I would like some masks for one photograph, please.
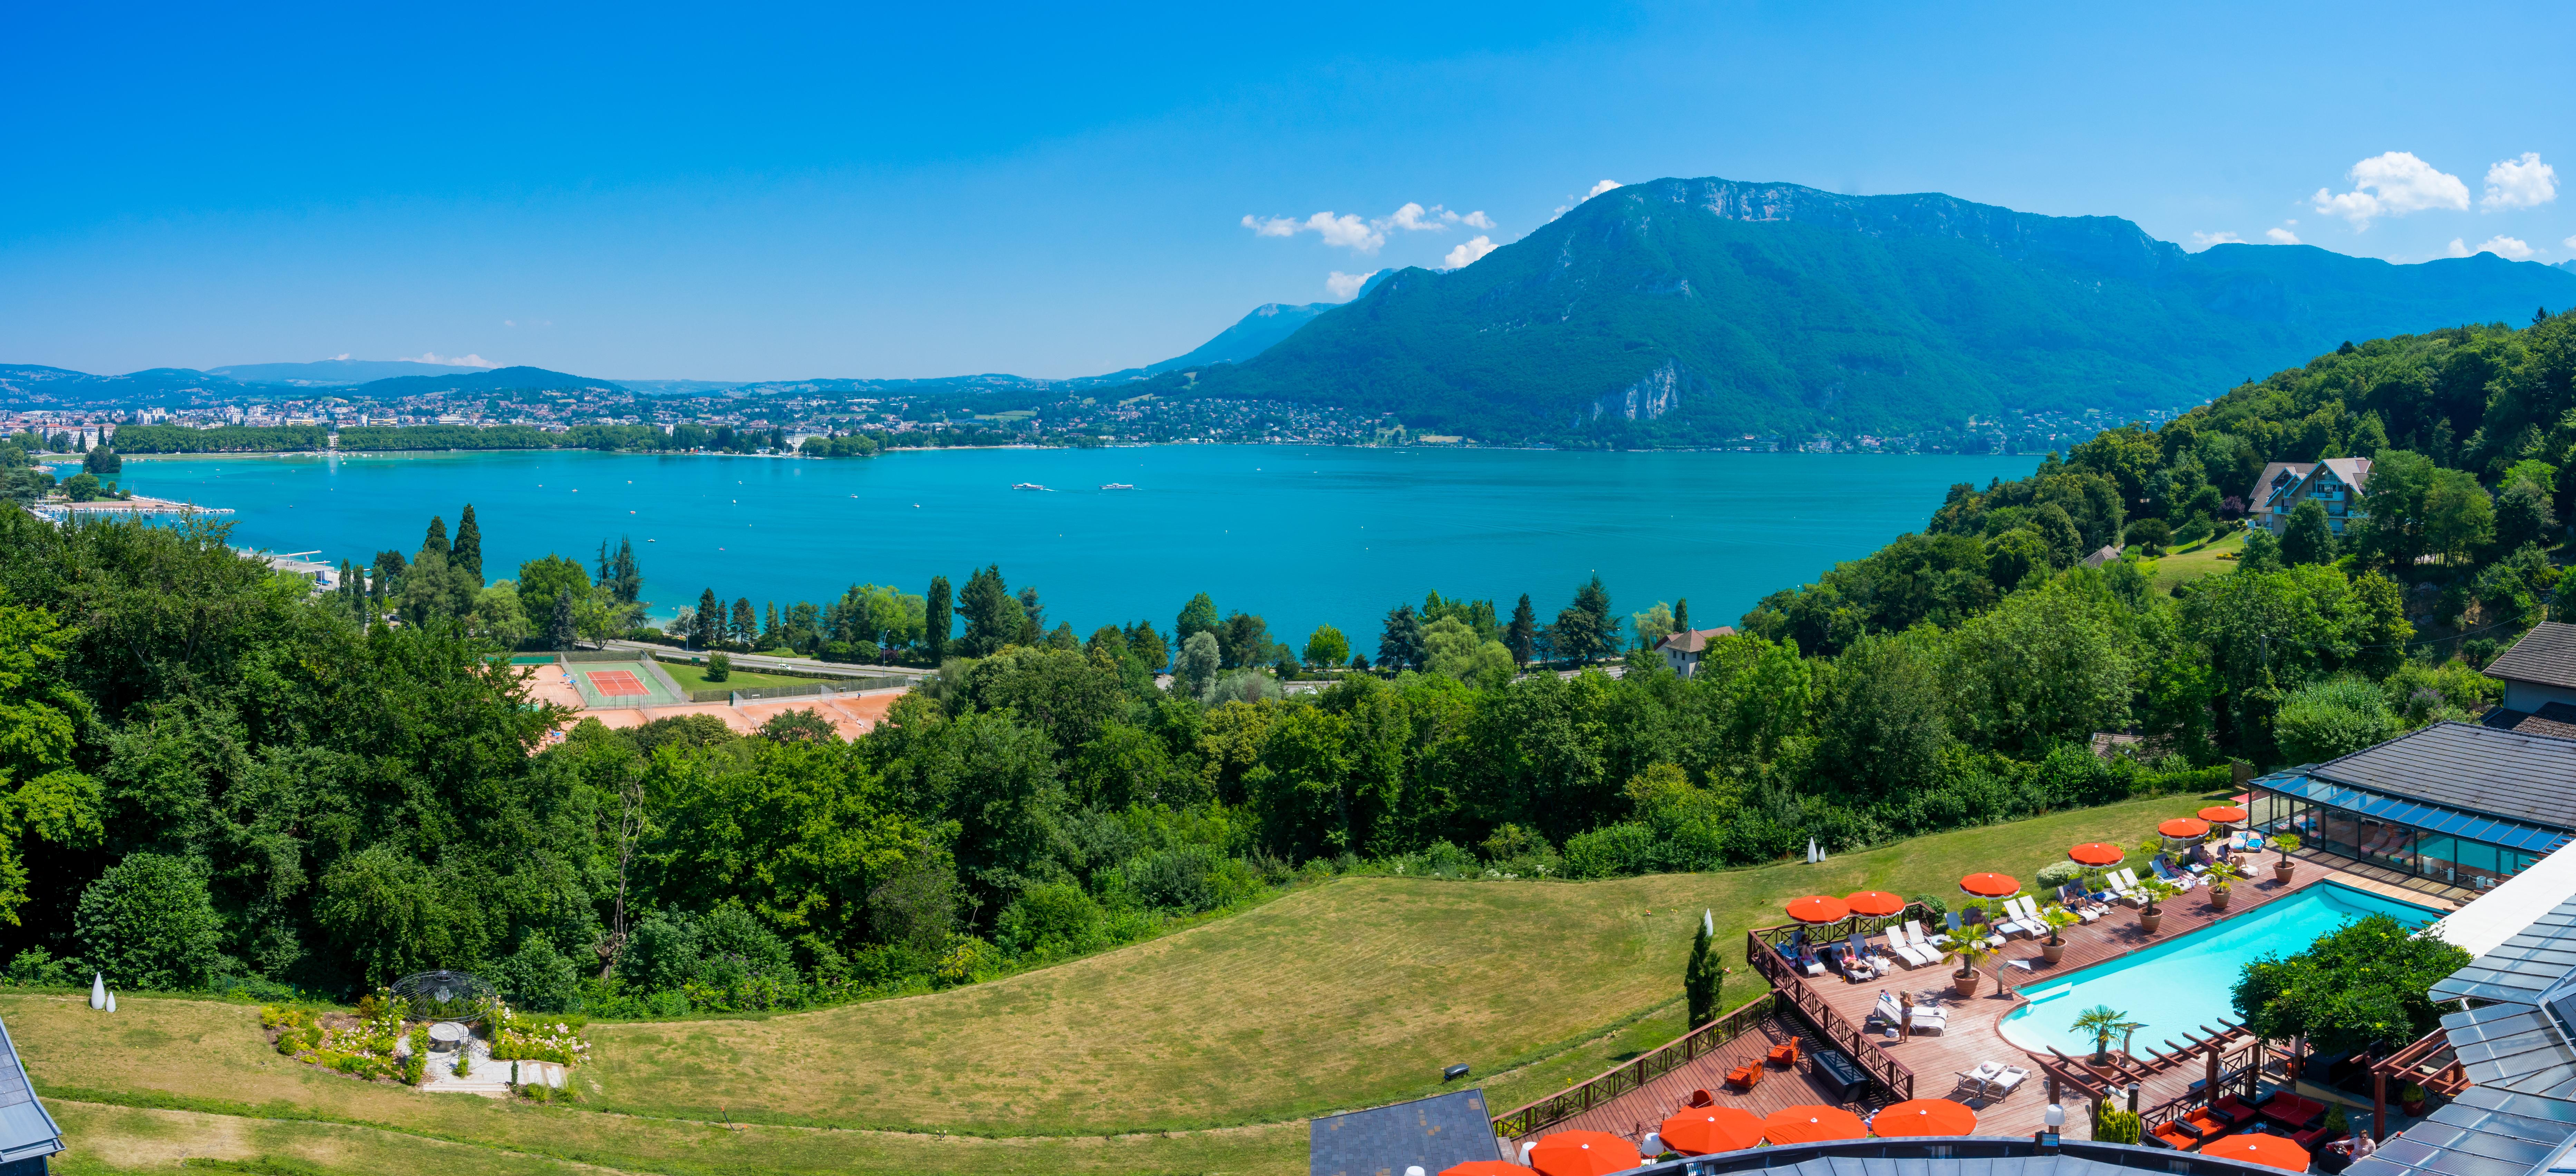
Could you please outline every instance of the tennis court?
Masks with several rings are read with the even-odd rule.
[[[603,669],[584,672],[594,690],[603,696],[616,697],[645,696],[653,693],[632,669]]]

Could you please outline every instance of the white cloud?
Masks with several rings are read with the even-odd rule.
[[[1326,284],[1328,289],[1337,300],[1348,301],[1356,296],[1375,271],[1352,274],[1347,274],[1336,270],[1329,274]]]
[[[2192,236],[2197,250],[2204,250],[2219,243],[2243,243],[2243,238],[2234,232],[2220,232],[2216,233],[2194,232]]]
[[[425,351],[420,357],[397,357],[398,360],[440,365],[485,368],[497,368],[502,365],[484,359],[477,354],[470,354],[461,356],[441,357],[432,352]]]
[[[2498,235],[2475,247],[2467,246],[2461,238],[2455,238],[2446,249],[2447,257],[2466,257],[2481,253],[2492,253],[2510,260],[2529,260],[2535,251],[2524,241],[2504,235]]]
[[[1498,247],[1485,235],[1479,235],[1454,247],[1444,258],[1443,267],[1452,270],[1469,266]]]
[[[2542,162],[2537,152],[2525,152],[2518,159],[2495,162],[2486,173],[2482,205],[2486,210],[2536,207],[2554,200],[2556,193],[2554,168]]]
[[[341,361],[345,361],[349,359],[351,353],[341,353],[333,357],[334,360]]]
[[[2294,245],[2302,243],[2299,237],[2287,228],[2275,227],[2266,231],[2266,237],[2274,243],[2284,245]]]
[[[1467,226],[1480,229],[1490,230],[1498,227],[1497,223],[1480,210],[1466,214],[1463,221]]]
[[[2320,213],[2342,216],[2351,222],[2356,231],[2365,230],[2374,218],[2399,216],[2430,209],[2468,210],[2469,189],[2458,177],[2441,172],[2409,152],[2391,152],[2356,163],[2348,174],[2355,190],[2337,195],[2321,187],[2311,201]]]
[[[1292,218],[1243,216],[1239,222],[1260,237],[1290,237],[1300,232],[1314,232],[1329,246],[1348,248],[1360,254],[1373,254],[1385,245],[1391,232],[1445,232],[1452,222],[1488,228],[1494,224],[1481,210],[1462,216],[1435,204],[1427,208],[1417,202],[1407,202],[1386,218],[1365,219],[1354,214],[1315,213],[1302,221]]]
[[[1608,179],[1604,179],[1597,182],[1587,193],[1585,199],[1589,199],[1622,186],[1618,182]]]
[[[2561,243],[2571,250],[2576,250],[2576,235],[2572,235]]]

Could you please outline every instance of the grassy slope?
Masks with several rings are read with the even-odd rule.
[[[2193,805],[2172,797],[1939,835],[1828,862],[1588,883],[1462,883],[1376,878],[1343,879],[1168,938],[998,982],[927,996],[768,1019],[597,1026],[583,1110],[431,1095],[336,1077],[279,1058],[264,1047],[251,1009],[211,1002],[134,998],[112,1019],[90,1013],[77,995],[0,994],[0,1012],[50,1099],[131,1105],[63,1111],[82,1163],[139,1166],[170,1135],[223,1142],[222,1155],[284,1155],[347,1171],[383,1170],[367,1157],[422,1137],[494,1149],[440,1153],[450,1171],[539,1172],[578,1162],[635,1171],[1298,1172],[1305,1166],[1304,1116],[1432,1093],[1441,1064],[1472,1062],[1502,1109],[1584,1078],[1679,1032],[1678,976],[1693,920],[1713,906],[1728,958],[1740,956],[1741,931],[1802,892],[1945,890],[1972,869],[2028,873],[2079,840],[2133,840],[2150,822]],[[1733,1004],[1757,991],[1739,964],[1724,995]]]
[[[2216,540],[2194,547],[2176,550],[2162,558],[2152,562],[2151,573],[2159,590],[2169,594],[2181,583],[2215,573],[2233,570],[2236,566],[2234,557],[2241,553],[2247,531],[2240,529]],[[2220,559],[2222,552],[2231,558]]]
[[[742,689],[759,686],[799,686],[815,684],[816,678],[754,672],[737,667],[731,670],[725,682],[711,682],[705,679],[705,666],[664,662],[661,666],[683,690],[722,688]]]

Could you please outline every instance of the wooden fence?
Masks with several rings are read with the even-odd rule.
[[[1576,1086],[1493,1118],[1496,1136],[1508,1138],[1522,1137],[1608,1102],[1710,1052],[1761,1024],[1773,1011],[1775,995],[1766,992],[1725,1015],[1658,1048]]]
[[[1899,1101],[1915,1098],[1915,1078],[1910,1069],[1883,1050],[1863,1029],[1840,1014],[1764,937],[1765,932],[1779,929],[1756,929],[1748,934],[1747,961],[1771,983],[1776,993],[1788,1000],[1832,1044],[1842,1049],[1875,1081]],[[1900,922],[1908,916],[1902,913],[1882,919]]]

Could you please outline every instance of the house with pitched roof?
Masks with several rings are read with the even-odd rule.
[[[1693,677],[1704,653],[1712,641],[1734,635],[1737,631],[1727,625],[1714,628],[1678,631],[1665,637],[1654,647],[1663,657],[1668,667],[1683,677]]]
[[[2533,716],[2550,707],[2576,708],[2576,625],[2544,620],[2496,657],[2484,670],[2487,676],[2502,680],[2505,685],[2499,709]]]
[[[48,1171],[48,1158],[65,1150],[61,1130],[39,1101],[5,1026],[0,1024],[0,1176],[39,1176]]]
[[[2303,501],[2316,500],[2325,508],[2330,530],[2338,536],[2345,534],[2348,525],[2368,516],[2361,504],[2372,464],[2369,458],[2332,458],[2317,462],[2273,462],[2265,468],[2257,482],[2247,509],[2254,523],[2278,535],[2285,533],[2291,512]]]

